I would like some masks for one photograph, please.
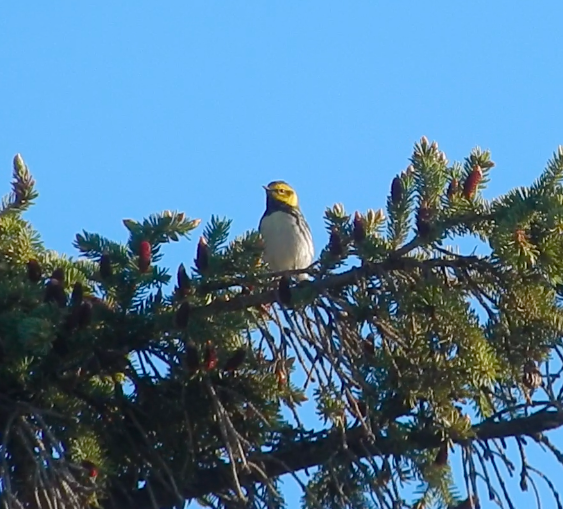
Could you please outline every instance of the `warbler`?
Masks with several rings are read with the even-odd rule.
[[[309,267],[312,263],[314,255],[314,246],[311,231],[299,207],[297,194],[293,188],[283,181],[273,181],[264,187],[266,194],[266,209],[260,221],[259,230],[264,240],[264,259],[272,270],[276,272],[303,269]],[[306,274],[300,274],[295,277],[300,280],[308,278]]]

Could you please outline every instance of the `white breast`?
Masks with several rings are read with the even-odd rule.
[[[281,271],[307,268],[312,263],[314,254],[312,240],[309,229],[305,226],[298,227],[296,218],[287,212],[277,211],[264,217],[260,224],[260,232],[264,240],[264,259],[273,271]]]

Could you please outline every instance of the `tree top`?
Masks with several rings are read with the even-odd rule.
[[[326,245],[307,272],[311,279],[295,282],[292,273],[271,273],[261,260],[262,244],[256,230],[231,239],[231,220],[214,217],[203,227],[191,261],[186,260],[173,274],[164,264],[163,248],[168,242],[189,241],[201,222],[181,212],[166,211],[141,220],[123,220],[130,237],[123,244],[86,230],[76,235],[77,260],[49,251],[22,214],[37,198],[34,181],[20,154],[14,158],[12,190],[0,209],[0,424],[2,443],[0,499],[7,508],[34,507],[149,509],[181,506],[192,498],[216,508],[281,508],[280,475],[292,475],[302,490],[306,508],[468,508],[487,498],[514,508],[502,469],[518,478],[522,491],[544,481],[562,508],[554,483],[526,458],[529,441],[538,443],[563,464],[563,455],[545,434],[563,425],[561,366],[563,271],[563,148],[559,148],[535,182],[490,200],[482,195],[495,170],[489,152],[476,147],[462,163],[450,163],[437,144],[423,137],[414,147],[409,166],[392,180],[385,207],[348,213],[340,203],[326,209]],[[464,484],[454,484],[449,450],[460,448]]]

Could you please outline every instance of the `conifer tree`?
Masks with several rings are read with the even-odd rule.
[[[0,498],[4,508],[99,508],[140,509],[182,507],[187,499],[218,508],[284,508],[280,477],[288,473],[301,485],[306,509],[367,508],[470,508],[489,498],[510,509],[519,495],[508,491],[505,479],[516,475],[522,490],[536,490],[537,482],[546,484],[558,508],[563,507],[553,482],[562,472],[544,473],[527,459],[528,446],[538,444],[563,464],[563,456],[546,433],[563,425],[561,373],[563,322],[561,299],[563,292],[563,150],[559,148],[535,182],[488,201],[482,194],[495,169],[489,153],[476,147],[463,162],[450,164],[436,143],[423,138],[415,145],[408,169],[392,179],[385,209],[349,213],[339,204],[326,210],[326,245],[304,282],[271,273],[262,263],[260,236],[254,231],[231,240],[231,221],[213,216],[193,246],[194,257],[173,270],[166,267],[161,248],[169,242],[189,242],[200,221],[170,210],[141,220],[123,220],[130,238],[123,244],[87,231],[75,235],[76,257],[70,258],[45,249],[36,230],[21,216],[37,197],[36,186],[21,156],[14,157],[12,188],[0,210]],[[453,484],[451,451],[458,449],[465,482]],[[320,419],[315,429],[303,421],[303,407],[315,407]],[[465,238],[473,238],[479,250],[464,253]]]

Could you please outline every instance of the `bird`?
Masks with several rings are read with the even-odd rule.
[[[314,245],[310,228],[299,207],[297,194],[293,188],[285,182],[279,180],[270,182],[267,186],[263,186],[266,192],[266,209],[259,223],[259,231],[263,239],[264,247],[264,259],[272,271],[278,272],[305,269],[312,264],[314,256]],[[303,280],[308,278],[306,273],[296,275],[297,280]]]

